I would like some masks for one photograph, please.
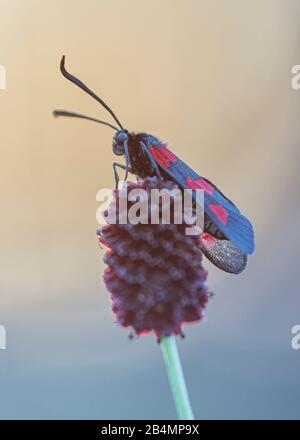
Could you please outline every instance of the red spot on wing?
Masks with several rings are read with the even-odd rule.
[[[161,146],[157,146],[153,147],[149,146],[151,147],[148,147],[151,153],[159,164],[160,165],[165,168],[170,168],[171,164],[177,162],[178,160],[177,156],[165,147]]]
[[[190,177],[189,176],[186,180],[186,182],[189,188],[194,189],[202,189],[206,192],[211,195],[213,194],[214,190],[213,186],[207,182],[204,178],[200,178],[194,179]]]
[[[220,222],[224,224],[227,224],[229,215],[227,210],[222,206],[217,204],[210,204],[209,206],[210,210],[214,213]]]
[[[200,238],[205,247],[210,247],[214,246],[215,242],[216,242],[216,238],[214,237],[210,234],[206,232],[203,232],[200,236]]]

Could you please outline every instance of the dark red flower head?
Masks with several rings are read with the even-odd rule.
[[[104,257],[104,261],[107,265],[104,275],[104,283],[111,294],[112,304],[112,309],[116,316],[118,323],[125,327],[132,327],[138,336],[150,331],[154,331],[158,339],[173,334],[182,334],[182,324],[202,319],[209,295],[206,285],[207,272],[202,265],[202,254],[199,243],[199,237],[185,234],[186,224],[160,224],[150,224],[150,213],[148,224],[107,224],[98,232],[100,242],[109,248]],[[155,177],[151,177],[136,183],[128,183],[127,194],[133,189],[143,189],[147,192],[149,203],[151,202],[151,189],[160,189],[165,188],[171,190],[177,187],[175,183],[162,181]],[[122,191],[116,190],[114,194],[114,203],[117,208],[117,219],[119,213],[120,199],[128,196]],[[135,203],[127,199],[127,210]],[[161,206],[156,207],[161,210]]]

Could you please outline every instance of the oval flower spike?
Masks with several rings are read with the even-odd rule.
[[[159,342],[162,337],[174,334],[183,335],[182,330],[183,324],[198,321],[203,317],[205,308],[210,296],[206,286],[207,271],[202,267],[202,253],[198,236],[185,235],[186,223],[174,224],[174,216],[171,215],[169,224],[162,224],[162,216],[160,215],[158,224],[151,224],[151,212],[159,211],[161,215],[162,204],[153,200],[151,189],[163,189],[172,190],[177,188],[176,183],[161,180],[156,177],[149,177],[136,183],[127,183],[126,191],[121,189],[114,192],[114,199],[113,203],[116,209],[116,224],[106,224],[99,232],[99,241],[109,249],[103,258],[107,266],[104,275],[104,281],[112,299],[112,309],[119,324],[125,327],[131,327],[138,336],[153,331],[156,335]],[[124,223],[124,213],[120,214],[120,206],[127,204],[126,217],[130,216],[130,211],[134,204],[130,196],[131,190],[143,189],[148,197],[149,212],[141,224],[121,224],[117,221],[122,218]],[[174,205],[171,198],[171,214]]]

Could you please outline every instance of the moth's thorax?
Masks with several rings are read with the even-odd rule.
[[[156,175],[156,171],[154,170],[148,155],[145,152],[142,145],[148,149],[151,146],[160,145],[164,145],[159,139],[154,136],[144,133],[129,133],[128,147],[129,151],[130,161],[130,165],[133,173],[137,175],[138,177],[143,178]]]

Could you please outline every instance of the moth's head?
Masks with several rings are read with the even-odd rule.
[[[117,132],[114,137],[113,140],[112,148],[115,155],[116,154],[118,156],[123,156],[125,153],[125,143],[127,143],[129,138],[129,134],[127,130],[125,129],[124,129],[117,131]]]

